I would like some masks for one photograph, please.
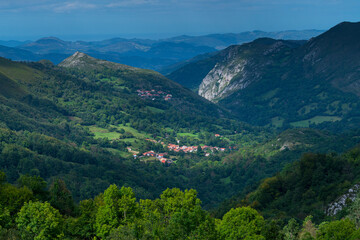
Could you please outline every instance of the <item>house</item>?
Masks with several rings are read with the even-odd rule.
[[[159,159],[164,158],[165,155],[166,157],[167,153],[160,153],[155,156]]]
[[[143,152],[143,156],[153,157],[156,156],[155,152],[153,151],[149,151],[144,153]]]
[[[215,137],[220,137],[220,134],[215,134]]]

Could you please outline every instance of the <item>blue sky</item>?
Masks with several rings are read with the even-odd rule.
[[[74,0],[0,0],[0,39],[5,40],[14,39],[18,40],[35,39],[46,36],[56,36],[68,40],[82,39],[80,40],[101,39],[116,37],[140,37],[159,38],[185,34],[192,35],[198,35],[212,33],[242,32],[252,30],[275,31],[282,30],[327,29],[343,21],[360,21],[360,0],[354,0],[223,0]]]

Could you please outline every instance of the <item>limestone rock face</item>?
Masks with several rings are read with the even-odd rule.
[[[233,93],[246,88],[253,82],[260,79],[264,71],[264,67],[272,63],[272,57],[268,58],[267,55],[273,54],[284,47],[284,44],[280,41],[267,39],[263,39],[246,45],[229,47],[222,55],[222,59],[218,61],[209,73],[205,77],[199,87],[198,94],[203,97],[213,102],[217,102],[227,97]]]
[[[247,61],[245,60],[240,60],[236,61],[232,61],[226,65],[217,64],[207,75],[203,80],[199,88],[199,95],[211,101],[215,102],[220,99],[235,91],[246,87],[250,82],[245,71],[244,71]],[[236,77],[237,81],[232,84],[232,80]]]

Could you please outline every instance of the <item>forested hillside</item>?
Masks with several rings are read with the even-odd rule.
[[[360,23],[343,22],[320,35],[307,41],[290,41],[261,38],[249,43],[231,46],[210,57],[188,64],[168,75],[172,79],[192,89],[198,89],[199,95],[229,110],[241,120],[253,125],[268,126],[275,128],[285,129],[295,127],[308,127],[338,131],[348,129],[357,128],[359,113],[358,109],[359,101],[358,75],[359,63],[359,29]]]
[[[64,67],[57,67],[46,61],[35,63],[17,63],[2,58],[0,67],[2,86],[0,94],[1,106],[1,168],[7,173],[9,181],[13,183],[23,174],[39,175],[50,182],[57,177],[64,179],[73,193],[76,201],[94,196],[113,183],[134,187],[135,193],[139,196],[152,198],[168,187],[179,187],[183,189],[193,187],[198,188],[205,205],[215,205],[233,194],[241,185],[232,191],[229,183],[226,179],[226,170],[232,167],[222,165],[221,160],[232,148],[254,144],[264,140],[271,133],[225,117],[230,115],[222,109],[152,71],[138,69],[118,64],[97,60],[86,55],[79,54],[63,63]],[[194,145],[202,151],[192,153],[178,152],[170,152],[166,145],[179,143],[183,145]],[[160,162],[158,158],[143,156],[143,152],[152,151],[159,153],[168,152],[168,159],[174,164]],[[79,64],[72,67],[64,65],[69,61]],[[219,169],[216,175],[209,169],[214,168]],[[202,185],[210,179],[214,184]],[[138,91],[146,93],[143,97]],[[202,150],[203,145],[209,146]]]

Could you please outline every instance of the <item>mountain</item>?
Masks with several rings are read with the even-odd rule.
[[[320,30],[304,30],[302,31],[291,30],[287,31],[272,32],[256,31],[251,31],[239,33],[216,34],[212,34],[201,36],[189,36],[185,35],[167,39],[167,41],[174,42],[180,42],[185,43],[192,44],[196,46],[205,46],[212,47],[218,50],[221,50],[231,45],[241,44],[243,43],[250,42],[258,38],[268,38],[288,40],[306,40],[316,36],[324,32]]]
[[[40,56],[32,52],[26,50],[10,47],[0,45],[0,56],[17,61],[37,61],[41,59]]]
[[[57,177],[63,179],[74,194],[74,199],[79,200],[93,196],[107,188],[110,184],[115,183],[119,185],[128,184],[135,188],[136,195],[152,197],[169,187],[179,187],[183,189],[199,186],[199,193],[203,198],[204,205],[210,206],[218,203],[230,196],[229,185],[215,194],[214,189],[225,184],[217,176],[215,185],[200,187],[206,178],[211,178],[211,171],[207,171],[205,175],[199,174],[204,170],[203,166],[217,162],[218,168],[223,168],[220,157],[231,146],[258,142],[269,133],[264,130],[237,121],[226,111],[178,84],[151,70],[145,70],[94,58],[78,51],[57,66],[48,61],[20,63],[0,58],[0,168],[6,172],[8,181],[14,183],[21,174],[39,175],[50,182]],[[220,151],[214,150],[212,156],[206,157],[204,152],[195,153],[175,152],[171,153],[167,148],[167,144],[180,144],[180,146],[197,146],[201,144],[224,149]],[[162,163],[154,157],[143,157],[144,153],[152,150],[160,153],[169,152],[168,158],[174,161],[173,167]],[[142,158],[134,159],[134,154]],[[215,137],[219,133],[223,137]]]
[[[93,73],[95,72],[105,74],[107,70],[114,71],[112,77],[118,75],[118,77],[124,80],[128,90],[136,94],[138,89],[145,89],[168,92],[174,97],[169,103],[171,105],[176,105],[179,107],[190,109],[194,107],[193,111],[197,112],[199,111],[208,110],[207,114],[215,116],[224,116],[228,114],[225,111],[194,93],[184,88],[177,83],[165,78],[165,77],[155,71],[136,68],[129,66],[104,60],[97,59],[80,52],[77,52],[61,62],[58,66],[65,68],[74,69],[78,71],[87,73],[89,72]],[[197,108],[201,106],[202,110]]]
[[[279,127],[318,125],[316,127],[328,127],[337,125],[332,130],[344,127],[355,127],[359,118],[359,112],[356,107],[359,103],[359,90],[358,86],[359,72],[359,30],[360,23],[352,23],[344,22],[317,37],[313,38],[307,42],[303,41],[276,40],[267,38],[258,39],[252,42],[241,45],[230,46],[214,56],[185,66],[168,75],[169,78],[194,89],[198,85],[200,95],[228,109],[242,120],[259,125],[271,125]]]
[[[31,43],[31,41],[22,41],[10,40],[6,41],[0,40],[0,45],[10,47],[15,47],[29,43]]]
[[[65,41],[55,37],[45,37],[32,42],[30,41],[21,42],[15,41],[0,41],[0,45],[17,48],[12,50],[8,49],[3,51],[0,56],[22,61],[36,61],[40,59],[46,59],[58,64],[63,59],[77,51],[86,53],[98,58],[125,64],[136,67],[159,70],[165,67],[174,65],[202,54],[211,53],[224,48],[230,45],[248,42],[260,37],[269,37],[289,39],[308,39],[319,34],[322,31],[312,30],[306,30],[304,31],[264,32],[258,31],[235,34],[216,34],[201,36],[181,36],[172,38],[156,40],[132,38],[134,39],[116,38],[99,41]],[[20,50],[25,50],[33,54],[30,57]],[[11,53],[15,51],[20,53],[16,56]]]
[[[245,89],[247,86],[256,81],[268,72],[268,67],[278,63],[279,57],[283,57],[284,54],[299,46],[302,42],[296,42],[279,40],[275,40],[267,38],[262,38],[248,44],[240,45],[236,45],[228,48],[221,56],[221,63],[217,62],[215,66],[207,74],[199,86],[199,94],[209,100],[216,102],[227,97],[237,90]]]
[[[36,41],[19,46],[20,49],[30,51],[36,54],[44,55],[48,55],[50,60],[57,64],[59,59],[51,57],[54,54],[70,55],[74,52],[79,51],[87,53],[99,58],[111,61],[123,63],[137,67],[156,69],[182,61],[200,54],[216,51],[214,48],[203,46],[195,46],[190,44],[149,40],[143,39],[127,39],[117,38],[108,40],[92,42],[78,41],[74,42],[70,41],[66,41],[53,37],[47,37]]]
[[[185,65],[166,76],[171,79],[191,89],[199,89],[203,81],[208,74],[213,70],[215,66],[221,66],[217,63],[225,63],[234,55],[239,53],[249,45],[235,45],[228,48],[210,57]],[[283,42],[290,46],[297,46],[303,43],[303,41],[287,41],[279,40],[279,42]],[[252,48],[256,49],[258,47],[262,48],[261,43],[266,43],[266,41],[274,41],[270,39],[260,39],[254,43],[260,43]],[[239,71],[236,68],[235,71]],[[212,100],[212,98],[209,99]]]
[[[41,54],[34,53],[30,51],[13,47],[9,47],[3,46],[0,45],[0,56],[16,61],[38,61],[43,59],[47,59],[52,61],[52,62],[56,64],[60,62],[65,58],[68,57],[68,54],[55,53]]]
[[[135,69],[135,68],[111,62],[94,58],[81,52],[75,52],[73,55],[65,59],[60,63],[59,62],[58,66],[68,68],[74,68],[84,70],[96,70],[100,71],[106,69],[106,68],[119,69]]]

